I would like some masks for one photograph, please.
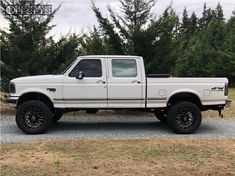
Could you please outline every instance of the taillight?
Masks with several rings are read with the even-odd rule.
[[[225,84],[225,88],[224,93],[225,96],[228,96],[228,84]]]

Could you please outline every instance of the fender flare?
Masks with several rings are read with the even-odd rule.
[[[169,103],[170,99],[174,96],[178,94],[185,93],[192,94],[196,96],[200,102],[201,104],[202,102],[200,96],[201,95],[197,92],[191,89],[178,89],[174,91],[169,95],[169,96],[167,100],[167,105]]]
[[[53,98],[49,93],[44,90],[35,88],[28,88],[30,89],[25,89],[25,90],[21,92],[18,100],[23,96],[27,94],[34,93],[42,94],[43,95],[47,97],[51,102],[54,107],[54,103]]]

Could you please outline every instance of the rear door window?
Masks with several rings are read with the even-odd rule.
[[[115,77],[136,77],[137,75],[137,64],[135,60],[133,59],[112,59],[112,76]]]

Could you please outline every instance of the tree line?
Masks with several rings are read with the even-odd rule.
[[[213,9],[204,4],[201,17],[198,17],[195,13],[189,14],[186,7],[180,19],[174,9],[170,6],[166,8],[162,14],[158,17],[154,7],[157,5],[155,0],[120,0],[120,4],[121,14],[116,14],[108,5],[109,17],[105,17],[93,1],[91,5],[98,22],[98,26],[94,26],[89,32],[77,34],[68,34],[56,41],[48,34],[55,25],[50,24],[60,7],[56,8],[51,14],[44,16],[29,14],[25,15],[19,14],[10,14],[6,12],[9,5],[21,7],[36,6],[44,4],[43,2],[30,1],[24,0],[11,0],[13,1],[2,0],[0,3],[1,10],[4,16],[9,22],[9,31],[0,30],[1,60],[1,90],[7,90],[9,79],[22,76],[42,74],[55,74],[61,72],[76,58],[81,55],[134,55],[143,56],[147,73],[169,73],[174,76],[195,77],[215,77],[224,76],[232,80],[235,75],[235,11],[229,19],[224,18],[222,6],[218,3],[217,7]]]

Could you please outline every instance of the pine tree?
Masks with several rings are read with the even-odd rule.
[[[200,29],[205,28],[206,28],[212,19],[213,17],[213,12],[211,8],[207,8],[207,6],[205,2],[203,9],[202,16],[199,20],[199,27]]]
[[[192,37],[198,30],[198,19],[195,13],[193,12],[189,20],[189,25],[190,37]]]
[[[171,68],[175,61],[175,56],[172,55],[177,53],[172,49],[176,47],[174,37],[176,28],[178,23],[178,18],[170,7],[165,10],[161,17],[157,20],[152,17],[152,9],[155,4],[155,0],[120,0],[122,15],[116,15],[109,6],[108,8],[110,15],[110,21],[108,18],[104,18],[97,8],[94,5],[93,9],[95,13],[99,23],[99,29],[103,32],[102,38],[104,42],[105,46],[111,46],[113,49],[113,45],[122,44],[118,47],[123,49],[124,54],[134,55],[138,55],[143,56],[146,64],[146,69],[147,73],[167,73],[171,72]],[[114,36],[112,41],[109,40],[110,36]],[[109,49],[107,54],[111,53]],[[123,52],[118,52],[119,55]]]
[[[89,31],[91,32],[87,35],[84,35],[82,38],[81,45],[82,53],[85,55],[99,55],[106,54],[104,43],[100,33],[94,25],[93,31]]]
[[[147,50],[144,48],[152,42],[150,40],[146,41],[147,37],[145,26],[151,19],[151,10],[155,3],[155,0],[120,0],[122,12],[122,15],[116,15],[109,6],[108,9],[110,13],[111,21],[103,17],[101,13],[93,2],[93,10],[95,13],[98,20],[101,31],[103,31],[103,37],[106,42],[109,42],[105,45],[111,47],[109,53],[112,53],[112,49],[114,50],[114,54],[125,54],[140,55],[147,56],[143,53]]]
[[[184,8],[182,20],[182,23],[181,28],[183,29],[187,28],[189,24],[189,20],[188,13],[186,8]]]
[[[188,13],[186,8],[185,7],[182,15],[182,22],[180,23],[179,32],[179,37],[178,39],[180,43],[180,47],[182,51],[184,51],[188,44],[189,39],[190,41],[191,36],[190,25],[191,21],[189,20],[192,20],[188,17]]]
[[[225,52],[225,58],[227,58],[227,60],[222,63],[225,68],[226,66],[227,73],[226,75],[229,79],[231,85],[232,81],[232,79],[234,84],[235,78],[235,12],[234,10],[233,15],[228,21],[226,25],[226,36],[224,40],[223,49],[224,54]]]
[[[105,37],[107,44],[108,47],[109,45],[109,54],[124,54],[123,47],[122,39],[120,37],[118,33],[114,30],[114,26],[107,18],[103,17],[99,9],[95,6],[94,1],[92,7],[95,14],[99,23],[99,26],[101,30],[102,28],[103,36]]]
[[[216,16],[218,20],[224,21],[224,16],[222,7],[220,3],[219,2],[215,10]]]
[[[151,25],[157,25],[152,29],[158,32],[157,33],[153,33],[155,36],[155,40],[153,43],[153,48],[148,48],[150,49],[146,52],[153,52],[151,58],[152,59],[147,60],[146,63],[146,69],[147,73],[173,73],[173,68],[175,64],[176,59],[178,56],[178,41],[175,40],[176,31],[175,30],[178,20],[178,18],[173,10],[169,6],[164,12],[161,18],[156,21]],[[152,30],[150,25],[150,29]]]
[[[227,59],[227,54],[224,49],[224,45],[225,39],[227,34],[224,22],[213,19],[208,25],[208,27],[203,29],[196,35],[190,40],[189,45],[184,53],[178,60],[176,71],[178,76],[226,76],[230,74],[227,68],[231,62]]]
[[[73,36],[67,39],[66,37],[60,39],[58,43],[55,42],[52,37],[46,37],[54,26],[50,24],[53,18],[59,7],[54,10],[51,14],[43,16],[31,14],[8,14],[6,11],[8,6],[25,8],[40,6],[41,5],[46,5],[42,3],[36,3],[35,1],[31,1],[19,0],[17,1],[11,0],[12,1],[2,0],[0,4],[1,10],[4,16],[10,23],[9,32],[2,30],[0,31],[1,45],[2,50],[1,53],[1,89],[7,90],[8,86],[9,80],[16,77],[31,75],[50,73],[56,73],[62,64],[75,58],[77,54],[78,38]]]
[[[144,25],[150,20],[152,15],[151,12],[152,7],[155,5],[155,0],[120,0],[120,2],[122,6],[123,18],[120,18],[127,28],[133,33],[142,29],[143,29]]]

